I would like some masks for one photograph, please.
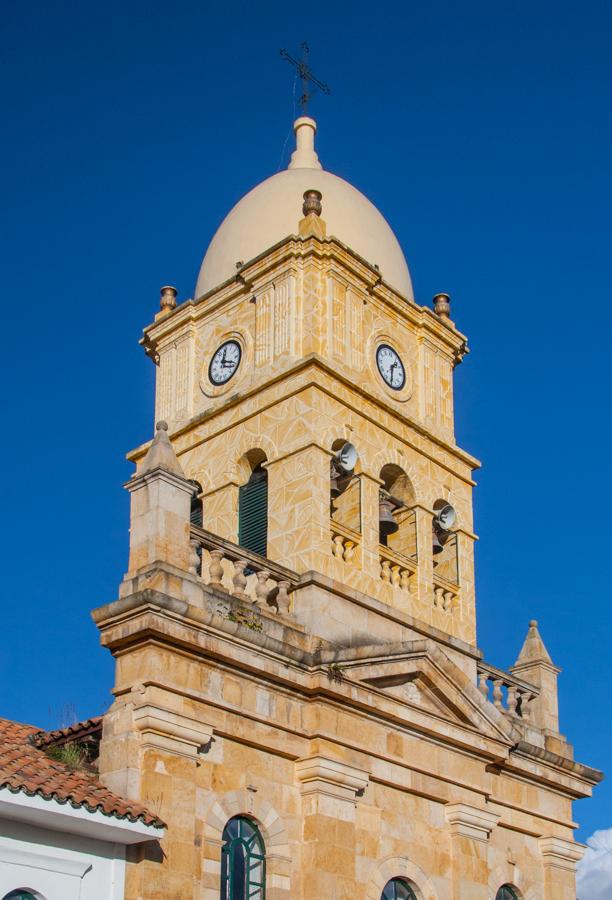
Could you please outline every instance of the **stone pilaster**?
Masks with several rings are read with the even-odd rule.
[[[299,573],[311,570],[322,571],[331,553],[330,545],[331,541],[329,512],[330,498],[329,452],[312,443],[292,453],[268,462],[268,557]]]
[[[433,576],[432,529],[433,513],[421,505],[415,505],[417,529],[418,569],[417,593],[419,604],[423,607],[431,606],[433,602]]]
[[[354,889],[356,877],[355,867],[356,857],[356,833],[355,829],[357,797],[365,792],[369,779],[368,773],[340,761],[318,755],[296,761],[295,767],[296,779],[300,782],[302,798],[302,869],[309,874],[304,878],[302,900],[320,900],[324,897],[350,896]]]
[[[379,524],[379,497],[381,480],[366,473],[361,474],[361,521],[362,536],[361,555],[363,572],[375,579],[380,579],[380,569],[379,546],[380,541]]]
[[[540,838],[539,845],[544,873],[544,889],[543,900],[575,900],[576,894],[576,883],[575,874],[577,862],[583,857],[585,846],[575,842],[553,836]]]
[[[454,900],[488,900],[489,862],[489,838],[500,817],[490,811],[464,803],[449,803],[445,808],[445,817],[450,828],[451,842],[453,895]]]
[[[126,900],[151,900],[163,896],[192,896],[194,873],[199,872],[201,856],[196,839],[196,797],[197,771],[213,738],[213,730],[211,726],[179,711],[176,696],[156,686],[137,684],[132,690],[117,701],[105,717],[100,756],[101,779],[112,789],[121,791],[124,797],[141,801],[167,823],[167,833],[161,847],[149,854],[146,847],[133,849],[128,861],[125,894]]]

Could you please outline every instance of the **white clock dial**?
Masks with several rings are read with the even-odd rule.
[[[209,364],[209,378],[212,384],[217,385],[222,385],[228,382],[236,372],[239,366],[241,360],[242,350],[240,344],[234,340],[227,340],[215,352]]]
[[[400,390],[404,387],[406,380],[406,376],[404,366],[398,354],[392,347],[387,344],[382,344],[377,348],[376,355],[376,360],[378,369],[383,379],[388,386],[394,390]]]

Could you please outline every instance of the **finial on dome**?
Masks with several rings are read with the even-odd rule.
[[[312,169],[322,169],[322,167],[314,147],[314,136],[317,128],[315,120],[303,115],[294,122],[294,130],[296,137],[296,149],[292,154],[289,169],[301,168]]]
[[[326,238],[326,222],[321,218],[322,208],[322,193],[315,189],[309,189],[303,193],[303,201],[302,211],[304,216],[300,221],[298,227],[298,232],[300,236],[304,238],[313,236],[320,239]]]
[[[315,189],[310,189],[304,192],[303,197],[304,201],[302,209],[304,217],[313,212],[315,215],[320,216],[322,212],[322,193]]]

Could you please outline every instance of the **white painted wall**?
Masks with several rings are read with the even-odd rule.
[[[124,892],[125,848],[123,844],[94,839],[75,834],[38,827],[32,824],[0,818],[0,900],[11,891],[20,888],[28,890],[41,900],[123,900]]]

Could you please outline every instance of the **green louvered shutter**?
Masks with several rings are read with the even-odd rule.
[[[202,488],[199,482],[191,480],[194,490],[191,500],[190,515],[190,524],[200,527],[203,527],[203,503],[201,498]]]
[[[192,498],[190,512],[190,524],[199,527],[203,527],[203,508],[202,501],[197,498]]]
[[[247,483],[239,488],[239,545],[262,556],[267,556],[267,503],[268,495],[267,472],[262,469],[256,469]]]

